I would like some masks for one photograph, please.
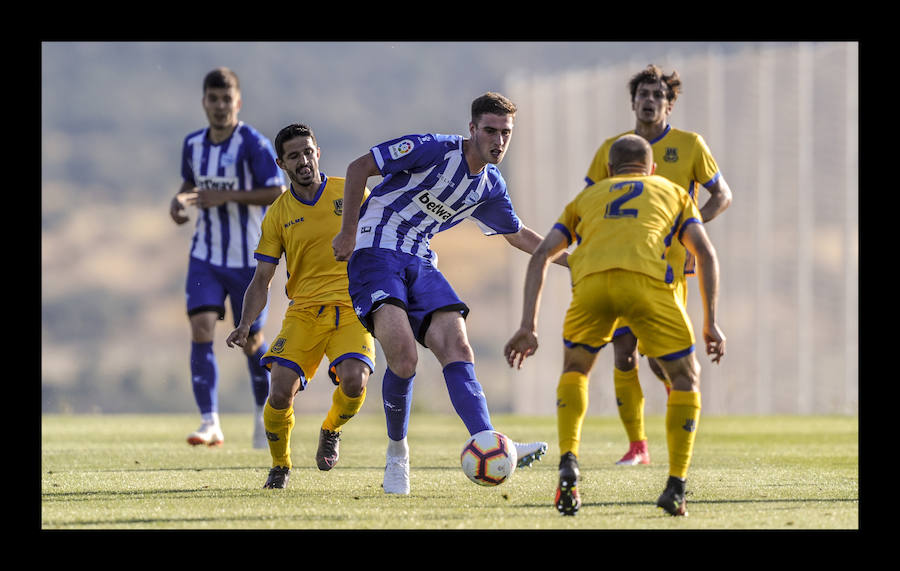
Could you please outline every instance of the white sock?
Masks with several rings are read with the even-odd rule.
[[[407,457],[409,453],[409,449],[406,437],[398,441],[388,439],[387,455],[395,457]]]
[[[208,423],[218,425],[219,423],[219,418],[217,412],[212,412],[210,413],[205,413],[201,414],[203,423]]]

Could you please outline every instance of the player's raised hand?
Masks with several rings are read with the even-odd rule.
[[[536,333],[525,328],[520,328],[507,343],[504,348],[504,355],[510,367],[513,368],[521,369],[525,359],[536,352],[538,345],[537,337]]]

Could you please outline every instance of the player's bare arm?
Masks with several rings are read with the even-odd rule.
[[[538,347],[537,334],[537,323],[540,301],[544,282],[550,261],[557,257],[569,245],[565,236],[560,230],[552,229],[548,234],[538,245],[533,252],[526,271],[524,291],[522,317],[520,327],[504,347],[504,355],[510,367],[521,368],[525,359],[536,352]]]
[[[241,319],[237,327],[226,338],[226,345],[232,349],[235,345],[244,347],[247,342],[250,327],[263,309],[267,302],[270,285],[276,269],[276,264],[263,261],[258,261],[254,276],[245,293],[243,303]]]
[[[681,238],[682,243],[697,259],[699,287],[703,303],[704,313],[703,335],[706,347],[706,352],[714,363],[718,363],[725,354],[725,336],[718,326],[716,313],[718,298],[719,274],[719,267],[716,252],[702,224],[690,224],[684,231]]]
[[[516,233],[503,235],[510,245],[528,254],[533,254],[544,238],[529,228],[523,225],[521,229]],[[550,261],[564,267],[568,267],[567,259],[568,257],[568,252],[560,251],[555,257],[551,257]]]
[[[369,152],[353,161],[348,167],[345,178],[341,231],[334,237],[332,245],[336,261],[347,261],[353,252],[355,246],[357,226],[359,219],[359,206],[351,208],[347,205],[360,205],[366,190],[366,184],[369,177],[381,174],[373,156]]]
[[[732,201],[732,192],[724,178],[721,175],[708,189],[710,197],[700,210],[704,222],[708,222],[716,217],[727,209],[730,205]]]

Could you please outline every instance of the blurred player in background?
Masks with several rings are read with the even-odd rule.
[[[572,299],[563,324],[564,364],[559,386],[579,387],[579,401],[587,402],[587,380],[600,349],[612,340],[618,318],[627,321],[636,335],[640,352],[657,360],[671,384],[666,416],[666,430],[669,454],[669,479],[656,504],[672,515],[685,515],[685,479],[692,455],[700,411],[700,368],[694,352],[694,333],[678,291],[668,256],[675,241],[681,242],[697,257],[704,312],[703,334],[707,352],[716,363],[725,355],[725,339],[716,322],[718,287],[718,264],[716,254],[706,234],[697,206],[685,190],[662,176],[653,176],[653,153],[647,141],[638,135],[626,135],[610,146],[610,176],[583,190],[566,208],[556,224],[532,256],[526,272],[522,324],[503,349],[510,367],[521,367],[524,359],[537,349],[537,315],[548,262],[575,241],[579,244],[569,258],[572,275]],[[564,421],[568,402],[562,401],[557,412],[561,457],[555,505],[562,514],[574,515],[582,504],[577,486],[580,475],[577,460],[581,426]]]
[[[312,129],[302,124],[291,124],[281,129],[275,140],[278,165],[290,179],[290,188],[268,209],[262,224],[262,233],[255,254],[257,268],[245,296],[240,324],[226,339],[228,346],[245,346],[253,323],[266,304],[271,281],[283,253],[286,261],[288,278],[286,289],[290,302],[280,333],[261,361],[271,372],[271,387],[264,413],[265,428],[273,463],[264,488],[285,488],[292,470],[290,440],[294,422],[293,400],[314,375],[324,355],[329,359],[328,373],[335,386],[331,407],[320,429],[316,463],[320,470],[330,470],[338,461],[341,429],[360,409],[365,400],[367,380],[374,369],[375,341],[355,316],[349,295],[346,263],[335,261],[330,247],[332,238],[340,229],[343,209],[344,179],[325,175],[318,169],[321,152]],[[365,188],[360,200],[369,193]]]
[[[252,127],[237,119],[242,104],[239,80],[234,72],[226,68],[216,68],[204,77],[202,103],[209,125],[188,135],[184,141],[181,165],[182,185],[170,205],[170,216],[179,226],[189,220],[185,207],[197,207],[197,217],[190,251],[186,285],[187,311],[190,323],[192,340],[190,358],[193,391],[202,419],[200,427],[186,438],[191,445],[221,445],[224,441],[218,415],[218,367],[213,349],[215,321],[224,319],[226,297],[230,300],[235,326],[239,320],[244,292],[253,275],[256,264],[252,254],[260,235],[260,226],[265,210],[284,190],[284,179],[276,164],[271,142]],[[258,362],[267,349],[262,331],[266,316],[264,311],[250,329],[250,338],[245,348],[256,412],[252,444],[256,448],[266,448],[262,411],[268,394],[269,372]]]
[[[409,494],[409,449],[406,438],[417,362],[417,342],[432,351],[443,368],[443,374],[452,404],[471,435],[492,428],[488,407],[474,368],[474,354],[467,338],[465,320],[470,308],[460,300],[437,266],[437,256],[430,248],[430,237],[471,217],[486,235],[501,234],[513,246],[530,254],[542,238],[524,225],[516,215],[498,166],[508,149],[516,110],[515,105],[501,94],[487,93],[472,101],[469,139],[456,135],[422,134],[407,135],[378,144],[348,166],[344,204],[359,204],[368,177],[380,175],[384,177],[360,209],[346,208],[341,231],[332,241],[337,260],[348,260],[350,289],[357,315],[380,342],[387,362],[382,391],[389,440],[383,486],[386,493]],[[516,444],[519,467],[527,466],[546,452],[547,443]],[[564,266],[567,253],[555,261]]]
[[[703,138],[698,134],[671,128],[669,118],[682,85],[677,70],[666,76],[658,66],[651,65],[631,78],[628,85],[636,121],[634,133],[646,139],[651,145],[657,167],[654,173],[669,179],[686,190],[697,204],[700,187],[705,188],[711,196],[699,211],[706,224],[727,209],[732,200],[732,193]],[[620,323],[613,340],[614,356],[614,384],[618,412],[630,442],[629,449],[616,464],[623,465],[649,464],[650,458],[644,424],[644,397],[638,376],[639,357],[636,338],[626,323]],[[689,253],[676,240],[668,255],[683,303],[687,307],[687,287],[686,276],[694,274],[694,263]],[[565,396],[567,422],[580,426],[588,405],[579,398],[587,388],[566,385],[558,388]],[[608,177],[609,149],[614,142],[626,132],[605,141],[597,151],[587,173],[586,184],[590,185]],[[658,364],[649,358],[650,368],[670,391],[670,386]]]

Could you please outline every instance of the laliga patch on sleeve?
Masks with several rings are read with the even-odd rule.
[[[392,159],[396,160],[408,154],[414,147],[414,142],[409,139],[405,139],[388,147],[388,149]]]

